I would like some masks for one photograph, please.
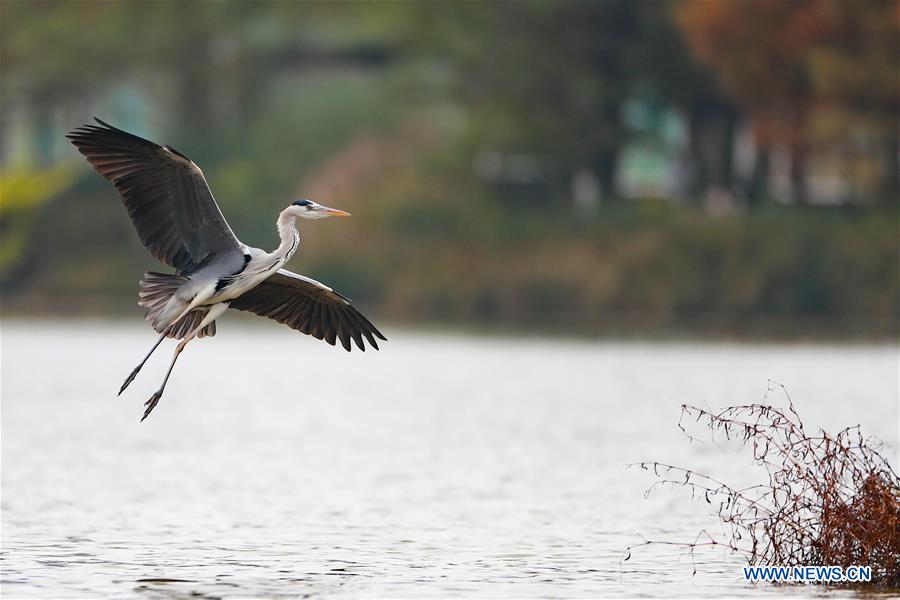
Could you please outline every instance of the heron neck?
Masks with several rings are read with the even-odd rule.
[[[277,223],[277,229],[280,240],[279,246],[274,250],[272,254],[275,259],[283,264],[295,253],[299,246],[300,239],[300,235],[295,223],[295,217],[285,210],[280,213]]]

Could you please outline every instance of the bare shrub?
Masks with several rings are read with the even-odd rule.
[[[630,558],[632,548],[661,543],[683,547],[693,555],[696,548],[708,546],[723,547],[744,555],[750,564],[789,566],[814,565],[872,566],[872,583],[900,587],[900,479],[882,453],[879,440],[864,437],[858,425],[831,434],[823,430],[808,433],[784,386],[771,381],[763,403],[729,407],[719,412],[684,404],[678,426],[692,441],[696,439],[687,428],[700,424],[709,429],[713,441],[735,440],[752,452],[753,460],[767,472],[767,482],[739,489],[690,469],[653,461],[636,465],[655,474],[658,479],[645,494],[667,484],[689,488],[693,496],[716,506],[716,514],[724,526],[724,534],[720,539],[703,530],[693,543],[646,541],[628,548],[624,560]],[[787,403],[786,410],[767,404],[771,391],[782,390]]]

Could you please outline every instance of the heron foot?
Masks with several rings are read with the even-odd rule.
[[[117,395],[117,396],[121,396],[121,395],[130,384],[134,380],[141,369],[141,366],[138,366],[131,372],[122,385]]]
[[[141,423],[145,420],[155,407],[162,395],[162,391],[160,390],[152,395],[145,403],[146,408],[144,413],[141,419]]]

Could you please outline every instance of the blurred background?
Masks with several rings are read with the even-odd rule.
[[[275,246],[274,218],[290,200],[307,197],[354,212],[352,220],[306,224],[302,252],[293,267],[331,284],[383,321],[628,336],[895,337],[898,330],[898,148],[900,13],[896,2],[452,2],[4,2],[2,8],[2,119],[0,125],[3,309],[8,313],[133,311],[138,276],[155,263],[140,245],[111,186],[91,171],[63,136],[95,115],[121,128],[179,148],[202,167],[227,218],[244,242],[269,249]]]
[[[764,482],[750,456],[719,445],[688,442],[676,427],[681,402],[713,407],[764,401],[783,407],[787,399],[769,379],[785,384],[811,432],[860,424],[898,464],[900,212],[900,6],[896,1],[496,2],[75,2],[0,1],[0,291],[2,295],[2,574],[4,594],[17,598],[446,597],[722,596],[808,594],[808,588],[747,586],[740,575],[741,557],[714,552],[690,561],[659,545],[623,563],[624,548],[645,539],[690,541],[711,524],[708,504],[669,491],[643,498],[650,479],[627,463],[660,459],[740,485]],[[353,218],[300,223],[304,244],[288,268],[315,277],[349,296],[390,339],[379,352],[346,353],[272,322],[227,313],[216,337],[186,351],[157,410],[141,425],[142,404],[163,377],[172,343],[160,350],[121,399],[114,392],[155,337],[135,304],[142,272],[163,268],[143,249],[112,186],[89,168],[63,135],[93,117],[176,148],[201,165],[228,220],[244,243],[272,250],[277,212],[294,199],[307,198],[352,212]]]

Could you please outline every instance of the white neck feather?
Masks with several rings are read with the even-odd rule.
[[[280,245],[269,255],[277,262],[284,263],[295,253],[299,246],[300,238],[299,232],[295,223],[295,217],[286,209],[280,213],[277,222],[277,229],[280,240]]]

